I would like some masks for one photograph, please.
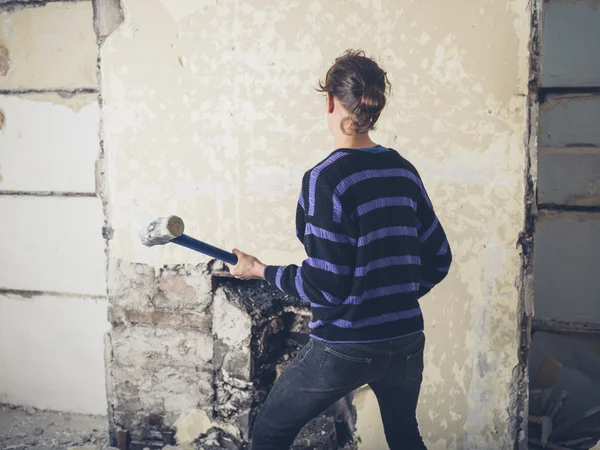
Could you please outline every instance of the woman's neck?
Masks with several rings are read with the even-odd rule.
[[[376,145],[369,137],[368,133],[361,134],[355,133],[348,135],[344,134],[340,132],[334,135],[334,142],[335,148],[354,148],[358,149],[363,148],[370,148]]]

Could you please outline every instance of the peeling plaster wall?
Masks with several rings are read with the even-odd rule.
[[[0,60],[8,60],[8,71],[0,80],[0,89],[12,88],[31,89],[72,89],[95,88],[97,84],[96,75],[96,59],[90,57],[95,51],[95,35],[92,25],[92,15],[91,1],[53,2],[39,8],[20,8],[10,13],[0,14],[0,49],[5,49],[0,55]]]
[[[202,256],[174,246],[147,249],[140,246],[137,231],[150,219],[170,213],[183,216],[189,234],[227,248],[238,246],[273,264],[300,261],[303,253],[294,235],[294,210],[302,174],[332,150],[326,127],[323,99],[312,90],[335,56],[348,47],[360,47],[378,58],[388,71],[395,91],[375,136],[377,142],[397,148],[419,167],[452,244],[456,262],[447,282],[422,302],[428,334],[425,375],[419,414],[423,434],[432,449],[513,449],[515,409],[510,402],[512,373],[518,362],[518,280],[521,262],[517,241],[524,222],[527,114],[528,45],[530,17],[526,0],[442,2],[380,0],[277,2],[268,4],[258,0],[185,1],[123,0],[124,21],[101,46],[101,74],[108,216],[114,235],[109,244],[110,261],[154,265],[207,262]],[[385,449],[373,394],[363,389],[355,398],[361,449]]]
[[[97,52],[91,1],[65,2],[19,2],[2,0],[0,7],[0,402],[81,413],[106,414],[106,395],[104,371],[104,335],[108,329],[107,312],[105,242],[101,234],[104,220],[101,200],[96,196],[96,164],[100,150],[99,134],[100,112],[96,72]]]

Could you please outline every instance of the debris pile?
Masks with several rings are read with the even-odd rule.
[[[570,450],[590,450],[600,441],[600,338],[592,336],[573,336],[544,332],[536,332],[532,339],[532,356],[530,364],[529,438],[529,449]]]
[[[51,411],[41,411],[31,407],[22,408],[14,406],[0,404],[0,450],[39,450],[64,449],[74,447],[87,447],[101,450],[108,447],[108,434],[106,417],[81,415]]]

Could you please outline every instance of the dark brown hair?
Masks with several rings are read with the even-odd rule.
[[[341,124],[341,128],[345,132],[344,126],[347,121],[351,121],[356,132],[361,134],[372,130],[386,104],[386,95],[390,90],[390,85],[386,72],[381,69],[375,61],[367,57],[364,51],[349,49],[338,57],[327,73],[324,81],[319,82],[318,91],[331,94],[339,100],[346,110],[350,112],[350,116],[344,119]]]

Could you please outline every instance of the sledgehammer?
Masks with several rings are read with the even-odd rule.
[[[149,247],[157,245],[163,245],[169,243],[174,243],[218,259],[233,265],[237,264],[238,260],[237,256],[233,254],[183,234],[185,226],[183,220],[177,216],[169,216],[156,219],[140,232],[140,237],[143,244]]]

